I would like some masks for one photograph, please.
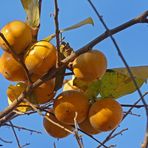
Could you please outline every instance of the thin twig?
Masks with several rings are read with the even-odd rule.
[[[23,148],[31,144],[29,143],[27,143],[21,146],[21,148]]]
[[[79,128],[77,129],[89,137],[94,140],[98,143],[105,148],[109,148],[108,147],[97,139],[91,135],[87,133]]]
[[[61,61],[64,57],[60,50],[60,38],[59,34],[60,36],[59,23],[58,17],[59,13],[58,2],[57,0],[54,0],[55,5],[54,16],[55,27],[56,43],[57,50],[56,54],[57,58],[55,59],[57,59],[56,64],[56,68],[58,68],[62,65]],[[66,68],[67,67],[63,67],[63,69],[62,69],[58,72],[57,73],[55,82],[55,86],[54,90],[56,93],[58,89],[60,89],[63,83],[64,76]]]
[[[132,107],[127,111],[122,120],[124,120],[126,117],[132,110],[135,106],[136,105],[141,101],[141,97],[132,105],[134,106],[130,106]],[[147,94],[148,96],[148,92],[145,92],[143,95],[144,98]]]
[[[32,133],[43,134],[41,132],[27,128],[19,126],[13,124],[13,127],[19,130],[23,130],[28,131]],[[12,126],[10,124],[6,123],[2,126]]]
[[[18,145],[18,148],[21,148],[21,146],[17,135],[13,126],[13,124],[10,120],[9,122],[10,124],[14,135]]]
[[[116,133],[109,138],[109,140],[114,138],[119,135],[120,135],[124,134],[122,133],[128,130],[128,128],[126,128]]]
[[[54,142],[53,144],[54,148],[56,148],[56,143]]]
[[[57,66],[56,64],[57,68],[60,66],[61,61],[60,46],[60,40],[59,36],[60,32],[59,27],[58,15],[59,11],[58,4],[57,0],[54,0],[55,6],[54,18],[55,26],[56,41],[57,51]]]
[[[133,113],[134,112],[129,112],[128,115],[137,116],[135,117],[140,117],[141,115]],[[123,114],[127,114],[126,110],[125,112],[124,110]]]
[[[5,143],[12,143],[12,141],[9,141],[4,139],[0,137],[0,141],[1,141]]]
[[[137,105],[133,106],[132,104],[121,104],[122,107],[128,107],[141,108],[145,106],[143,105]],[[148,104],[147,105],[148,107]]]
[[[144,140],[142,144],[141,143],[141,148],[147,148],[148,144],[148,130],[145,134]]]
[[[84,148],[83,143],[80,141],[82,141],[80,135],[79,137],[78,129],[77,118],[78,114],[79,113],[75,112],[74,123],[75,128],[74,133],[75,133],[75,137],[79,146],[79,148]]]

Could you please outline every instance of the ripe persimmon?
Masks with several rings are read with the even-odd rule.
[[[96,129],[102,131],[108,131],[113,129],[116,128],[122,119],[123,115],[122,108],[120,104],[118,102],[111,98],[106,98],[104,99],[98,100],[90,107],[89,114],[89,120],[91,125]]]
[[[32,93],[33,93],[33,98],[35,99],[33,99],[35,104],[43,104],[49,102],[52,98],[53,100],[54,95],[54,91],[53,93],[55,85],[55,81],[56,80],[52,79],[50,80],[46,82],[45,82],[38,87],[34,89]]]
[[[4,36],[8,42],[15,52],[19,54],[23,52],[32,41],[32,31],[30,27],[25,23],[21,21],[15,20],[17,21],[14,21],[10,22],[3,27],[1,31],[1,32]],[[3,49],[8,51],[9,50],[10,50],[6,43],[4,42],[2,38],[0,38],[0,45]]]
[[[89,51],[83,54],[82,54],[76,58],[73,62],[73,71],[75,76],[80,79],[86,81],[91,81],[96,79],[97,78],[101,78],[104,74],[106,70],[107,66],[107,61],[105,55],[101,52],[97,50],[91,50],[93,51]]]
[[[8,102],[9,105],[16,99],[20,96],[21,93],[25,90],[26,86],[26,84],[24,83],[20,83],[16,84],[14,87],[14,85],[10,85],[7,90]],[[16,110],[21,112],[25,112],[31,109],[31,108],[28,103],[24,102],[21,102],[17,108],[16,109]]]
[[[53,92],[55,84],[53,79],[51,80],[50,80],[46,82],[45,82],[38,87],[33,90],[30,96],[27,96],[27,99],[34,104],[43,104],[49,102],[52,98],[53,100],[54,94]],[[19,97],[20,94],[26,89],[27,85],[28,84],[22,83],[17,83],[20,84],[15,86],[11,85],[9,86],[7,90],[7,93],[8,97],[10,100],[12,102]]]
[[[67,131],[53,123],[49,121],[44,117],[43,121],[43,125],[47,133],[51,136],[57,138],[63,138],[69,135],[71,133]],[[71,131],[73,130],[73,127],[69,125],[66,125],[57,120],[53,113],[46,113],[46,115],[44,116],[49,117],[47,118],[53,121],[53,122],[57,123],[66,129],[67,129]]]
[[[100,133],[101,131],[96,129],[91,125],[88,117],[83,121],[83,122],[79,124],[80,129],[86,133],[92,135]]]
[[[6,52],[4,52],[0,58],[0,71],[3,76],[7,79],[11,81],[25,81],[27,79],[26,74],[22,66],[10,53]]]
[[[24,58],[24,62],[27,68],[30,72],[30,73],[34,73],[40,75],[40,76],[44,74],[56,64],[56,48],[50,43],[46,41],[40,41],[34,44],[30,47],[28,49],[26,53]]]
[[[74,118],[76,119],[77,123],[82,123],[80,122],[84,121],[87,116],[89,107],[89,101],[87,97],[81,92],[74,90],[67,90],[69,91],[65,91],[58,95],[54,103],[54,113],[56,117],[59,121],[64,123],[67,124],[74,124]]]

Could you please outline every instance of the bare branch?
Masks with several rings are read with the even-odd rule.
[[[10,120],[9,122],[10,124],[14,135],[18,145],[18,148],[21,148],[21,146],[17,135],[13,126],[12,122]]]
[[[31,144],[29,143],[27,143],[21,146],[21,148],[23,148]]]
[[[135,117],[140,117],[141,115],[133,113],[134,112],[129,112],[128,115],[137,116]],[[127,114],[126,110],[125,112],[124,110],[123,114]]]
[[[141,146],[141,148],[147,148],[148,144],[148,130],[145,134],[145,137],[143,142]]]
[[[13,124],[13,127],[19,130],[24,130],[32,133],[43,134],[41,132],[34,130],[23,127],[19,126]],[[6,123],[2,126],[12,126],[10,124]]]
[[[12,141],[9,141],[4,139],[0,137],[0,141],[1,141],[5,143],[12,143]]]
[[[116,133],[109,138],[109,140],[114,138],[119,135],[120,135],[124,134],[122,133],[128,130],[128,128],[126,128]]]
[[[75,111],[74,124],[75,128],[74,133],[75,133],[75,137],[79,146],[79,148],[84,148],[82,141],[81,137],[82,139],[82,137],[79,136],[78,130],[77,117],[78,113],[76,112]]]
[[[60,66],[61,59],[60,48],[60,43],[59,32],[60,34],[59,28],[58,15],[59,11],[58,4],[57,0],[54,0],[55,6],[54,20],[55,24],[55,29],[56,39],[57,53],[57,66],[56,64],[57,68]]]
[[[89,137],[94,140],[98,143],[105,148],[109,148],[108,147],[97,139],[91,135],[87,133],[79,128],[77,129]]]
[[[128,107],[141,108],[145,106],[143,105],[135,105],[135,106],[131,104],[121,104],[122,107]],[[148,107],[148,104],[147,105]]]

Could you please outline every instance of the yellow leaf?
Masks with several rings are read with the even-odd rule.
[[[39,8],[39,4],[38,0],[21,0],[21,2],[24,8],[27,15],[27,23],[34,28],[38,27],[40,23],[40,19]]]
[[[137,90],[136,89],[136,88],[131,78],[128,76],[116,71],[112,70],[107,70],[107,71],[100,81],[100,95],[103,97],[109,97],[118,98],[125,95],[132,93]],[[144,80],[139,78],[135,78],[136,81],[139,87],[140,88],[144,82]]]
[[[60,33],[67,32],[65,31],[73,30],[88,24],[94,25],[94,23],[91,17],[86,18],[85,20],[81,21],[78,23],[64,29],[60,30]],[[53,39],[56,35],[54,34],[52,34],[47,37],[42,40],[44,40],[49,41]]]
[[[134,67],[130,67],[130,69],[134,77],[139,78],[144,80],[148,79],[148,66],[138,66]],[[129,74],[127,68],[114,68],[113,70],[115,71],[123,74],[129,76]]]

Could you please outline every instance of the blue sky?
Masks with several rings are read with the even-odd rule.
[[[95,25],[93,26],[88,25],[78,29],[64,33],[65,40],[70,43],[70,44],[75,50],[81,47],[105,31],[97,17],[86,0],[66,0],[68,1],[59,0],[59,16],[60,28],[64,28],[76,23],[88,17],[92,17],[94,21]],[[148,24],[138,24],[123,31],[115,35],[115,37],[124,56],[128,64],[132,66],[148,65],[147,51],[148,35]],[[109,28],[113,28],[137,16],[143,12],[148,9],[148,0],[143,0],[139,1],[131,0],[132,1],[126,0],[122,1],[116,0],[104,1],[106,0],[93,0],[94,3],[103,17],[109,27]],[[30,135],[30,133],[25,131],[17,131],[21,144],[23,145],[27,143],[31,143],[27,148],[43,147],[48,148],[52,148],[55,141],[57,148],[69,147],[74,148],[78,147],[77,143],[73,135],[70,135],[69,137],[59,140],[53,138],[46,134],[43,128],[42,123],[42,117],[35,115],[31,115],[33,116],[19,117],[12,122],[18,125],[41,131],[43,133],[40,135],[36,134]],[[142,115],[138,117],[130,115],[120,126],[119,130],[126,128],[128,128],[128,131],[110,141],[107,145],[115,144],[119,148],[131,147],[135,148],[139,148],[144,136],[146,120],[145,113],[144,109],[134,109],[133,113]],[[7,0],[1,0],[0,9],[0,29],[7,23],[14,20],[25,20],[25,13],[21,5],[20,1],[14,0],[13,1]],[[52,15],[54,8],[53,1],[43,0],[41,19],[41,26],[39,34],[39,39],[43,38],[54,32],[54,23]],[[125,67],[117,52],[113,44],[109,38],[94,47],[94,49],[98,49],[102,51],[106,56],[108,60],[108,68],[121,67]],[[17,144],[10,128],[6,127],[0,127],[0,137],[13,142],[12,144],[7,144],[0,142],[4,148],[16,148]],[[10,83],[6,80],[0,75],[0,111],[4,109],[7,105],[6,89]],[[135,93],[123,97],[119,99],[119,102],[130,104],[136,101],[140,97],[136,91]],[[85,148],[93,148],[97,147],[98,143],[83,134],[82,135]],[[108,133],[104,133],[94,136],[101,141]],[[144,84],[141,90],[144,94],[148,89],[148,85]],[[0,50],[0,54],[3,52]],[[148,99],[146,96],[145,99]]]

